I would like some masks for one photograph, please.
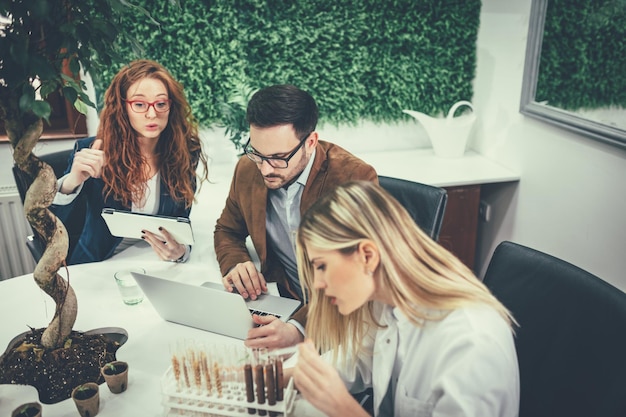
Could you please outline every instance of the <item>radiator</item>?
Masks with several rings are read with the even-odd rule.
[[[21,200],[16,186],[0,186],[0,280],[2,280],[21,275],[33,272],[35,267],[35,263],[26,245],[26,240],[27,236],[32,234],[32,230],[25,217]]]

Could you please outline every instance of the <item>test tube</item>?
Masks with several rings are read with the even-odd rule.
[[[201,363],[199,359],[199,355],[193,348],[189,348],[188,353],[194,379],[194,383],[198,394],[200,394],[202,387],[202,374]]]
[[[184,382],[184,387],[186,388],[190,388],[190,384],[188,366],[189,360],[186,356],[186,354],[182,353],[181,358]]]
[[[267,397],[268,405],[276,405],[276,388],[274,370],[274,366],[271,360],[268,360],[264,367],[265,381],[267,392]]]
[[[278,356],[275,360],[275,375],[276,383],[275,381],[276,391],[276,401],[282,401],[283,399],[284,374],[283,373],[283,359]]]
[[[265,404],[265,394],[264,371],[264,367],[261,363],[257,363],[254,368],[255,372],[256,393],[257,397],[257,404]],[[259,408],[259,416],[266,416],[266,411]]]
[[[175,353],[173,353],[171,358],[172,364],[172,368],[176,383],[176,390],[179,391],[181,390],[181,365],[179,360]]]
[[[216,361],[213,362],[213,376],[218,396],[218,397],[222,398],[222,382],[220,374],[220,368],[216,358],[212,358]]]
[[[275,375],[274,362],[273,358],[269,358],[264,367],[266,390],[267,394],[267,403],[272,406],[276,404],[276,382]],[[271,417],[276,417],[277,413],[270,410],[269,415]]]
[[[211,377],[209,367],[209,361],[206,352],[202,351],[200,354],[201,369],[204,377],[205,383],[205,387],[207,396],[211,396],[212,388]]]
[[[244,376],[246,392],[246,399],[248,403],[253,403],[255,398],[254,392],[253,379],[252,366],[249,362],[244,365]],[[248,414],[255,414],[255,408],[248,408]]]

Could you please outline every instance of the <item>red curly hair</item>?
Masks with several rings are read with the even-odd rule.
[[[149,173],[143,168],[147,162],[140,152],[136,131],[131,127],[125,102],[127,91],[135,82],[147,78],[159,80],[166,86],[171,103],[168,124],[160,136],[155,150],[161,179],[174,201],[184,202],[187,208],[191,206],[194,200],[197,174],[196,169],[200,160],[205,170],[200,180],[207,180],[208,174],[207,160],[202,148],[198,133],[198,125],[185,96],[182,85],[161,65],[151,60],[136,60],[123,67],[113,79],[104,96],[104,107],[101,111],[97,137],[103,140],[103,149],[107,159],[101,175],[105,185],[103,192],[106,198],[111,195],[129,208],[133,201],[139,201],[144,194]]]

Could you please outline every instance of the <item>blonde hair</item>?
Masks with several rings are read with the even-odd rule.
[[[341,185],[319,200],[303,215],[297,237],[297,262],[299,274],[305,297],[310,297],[306,329],[307,334],[321,352],[333,350],[336,359],[338,353],[357,355],[368,330],[373,326],[379,326],[373,315],[373,301],[369,302],[347,316],[342,316],[324,295],[323,290],[315,290],[313,286],[313,269],[307,254],[307,247],[350,254],[366,239],[374,242],[380,253],[380,261],[375,274],[379,280],[379,287],[388,292],[395,306],[417,326],[421,326],[425,321],[442,319],[452,310],[471,305],[487,305],[495,309],[511,327],[515,322],[509,311],[493,296],[482,282],[456,257],[433,240],[419,228],[403,206],[378,185],[365,181],[353,181]],[[434,317],[426,312],[434,310],[444,313]]]

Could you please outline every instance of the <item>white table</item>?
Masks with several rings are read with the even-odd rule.
[[[129,362],[129,383],[127,392],[116,395],[109,392],[105,385],[100,385],[101,407],[98,416],[158,416],[164,414],[161,391],[160,379],[171,363],[170,345],[183,339],[216,344],[230,344],[242,346],[243,341],[164,321],[157,313],[147,299],[135,306],[127,306],[122,302],[113,275],[115,271],[131,266],[141,266],[149,274],[192,284],[200,284],[208,280],[219,281],[220,277],[212,251],[208,254],[195,248],[188,264],[178,264],[160,261],[145,242],[141,242],[105,262],[69,266],[69,278],[78,300],[78,316],[73,330],[85,331],[105,327],[122,327],[128,332],[129,339],[117,352],[117,358]],[[54,313],[55,305],[51,298],[41,291],[30,274],[0,282],[0,315],[2,322],[0,329],[0,351],[4,352],[9,342],[16,336],[28,330],[28,326],[38,328],[47,326]],[[0,385],[0,415],[9,416],[12,409],[25,402],[38,401],[38,395],[33,387]],[[74,417],[78,415],[72,400],[68,399],[52,405],[43,404],[43,415],[47,417],[56,416]],[[299,416],[320,416],[318,412],[302,399],[298,399],[293,414]],[[208,260],[212,255],[213,261]]]
[[[106,388],[100,390],[101,400],[101,416],[154,416],[162,414],[160,379],[170,363],[170,344],[185,338],[202,342],[242,344],[242,341],[163,321],[148,301],[132,306],[125,305],[121,300],[113,275],[115,271],[128,266],[141,266],[149,273],[191,283],[201,283],[208,279],[206,271],[192,265],[174,264],[158,261],[149,247],[132,247],[118,256],[103,262],[69,267],[69,278],[78,300],[78,316],[73,329],[83,331],[105,327],[122,327],[129,333],[128,341],[117,351],[117,358],[129,362],[129,389],[121,395],[111,394]],[[2,321],[0,332],[0,349],[4,350],[11,339],[31,327],[45,327],[53,316],[55,306],[53,301],[39,289],[30,274],[0,282],[0,314]],[[71,399],[52,405],[44,405],[43,416],[76,416],[77,412]],[[29,388],[23,399],[37,400],[36,390]],[[0,403],[0,415],[10,415],[10,409],[5,409],[5,398]]]
[[[213,247],[213,233],[215,221],[221,212],[226,198],[235,161],[231,163],[213,166],[210,172],[212,183],[205,183],[192,210],[191,219],[196,241],[189,262],[183,265],[160,261],[144,241],[106,261],[69,267],[69,278],[78,298],[78,316],[73,329],[83,331],[105,327],[122,327],[129,333],[129,339],[117,352],[118,359],[127,361],[130,365],[128,390],[124,394],[113,395],[105,388],[100,390],[101,402],[100,416],[153,416],[162,415],[160,379],[170,364],[170,344],[182,339],[189,339],[214,343],[229,343],[241,345],[242,341],[167,322],[161,319],[147,300],[136,306],[126,306],[119,295],[113,275],[115,271],[132,266],[143,267],[149,274],[169,279],[196,284],[208,281],[220,282],[220,274]],[[434,157],[431,150],[420,150],[363,154],[359,156],[375,167],[380,175],[387,175],[441,186],[518,180],[518,176],[479,155],[469,152],[465,157],[448,160]],[[28,326],[38,328],[47,326],[54,314],[55,304],[34,282],[32,274],[0,281],[0,353],[4,351],[9,342],[16,336],[28,330]],[[6,416],[20,403],[39,400],[34,387],[22,386],[0,385],[0,415]],[[52,405],[44,405],[43,416],[74,417],[78,415],[73,402],[69,399]],[[320,415],[305,401],[299,399],[293,414],[302,417]]]
[[[105,262],[69,266],[69,280],[78,298],[78,316],[73,330],[84,331],[105,327],[122,327],[129,333],[129,340],[117,351],[117,358],[129,362],[129,390],[121,395],[113,395],[106,388],[101,390],[101,416],[153,416],[162,415],[160,379],[170,363],[169,344],[181,339],[196,339],[213,343],[230,343],[242,345],[242,341],[167,322],[161,319],[147,300],[136,306],[127,306],[122,302],[113,275],[115,271],[132,266],[142,267],[149,274],[169,279],[196,284],[208,281],[220,282],[220,274],[213,247],[213,228],[224,204],[234,164],[226,164],[213,167],[210,172],[212,183],[204,183],[191,214],[195,241],[190,260],[185,265],[160,261],[145,242],[141,242]],[[56,304],[35,284],[32,274],[0,281],[0,353],[4,351],[11,340],[31,327],[38,328],[47,326],[54,314]],[[10,415],[11,410],[21,403],[38,400],[37,392],[33,387],[23,386],[0,385],[0,416]],[[44,405],[43,416],[78,416],[71,399],[52,405]]]

